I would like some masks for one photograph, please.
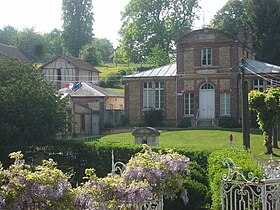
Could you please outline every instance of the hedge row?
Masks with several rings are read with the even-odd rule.
[[[213,151],[190,148],[173,148],[173,150],[190,158],[191,162],[189,166],[191,171],[190,174],[183,183],[188,191],[189,203],[185,207],[179,198],[171,202],[166,200],[164,203],[164,209],[170,209],[176,207],[177,210],[184,209],[195,209],[199,210],[208,209],[221,209],[221,181],[222,175],[227,173],[227,169],[221,162],[227,157],[233,159],[237,166],[242,167],[244,174],[251,172],[259,176],[262,174],[256,163],[251,156],[250,153],[244,150],[230,149],[217,149]],[[58,164],[59,168],[65,172],[74,171],[75,175],[72,182],[75,186],[76,182],[81,182],[86,168],[94,168],[98,177],[104,177],[111,172],[111,159],[112,149],[114,153],[115,162],[119,161],[126,163],[136,153],[142,150],[142,146],[136,145],[103,143],[95,141],[59,141],[55,145],[37,148],[34,148],[26,153],[27,160],[33,160],[34,164],[41,163],[42,159],[53,158]],[[170,148],[154,147],[153,150],[167,150]],[[28,158],[28,156],[32,156],[32,158]]]

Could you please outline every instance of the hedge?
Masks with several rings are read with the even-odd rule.
[[[198,148],[175,148],[174,146],[173,150],[190,158],[191,162],[189,166],[190,168],[190,174],[183,183],[188,192],[189,202],[187,206],[184,206],[180,199],[172,201],[165,201],[164,208],[169,209],[175,207],[179,210],[182,209],[221,209],[221,183],[222,175],[227,173],[227,168],[221,163],[225,158],[230,157],[235,162],[237,166],[242,167],[244,174],[252,172],[256,175],[261,177],[262,171],[252,157],[249,151],[234,149],[232,148],[228,149],[202,150]],[[53,158],[58,163],[58,167],[65,172],[74,171],[75,176],[72,182],[73,186],[83,181],[85,168],[94,168],[98,177],[104,177],[111,172],[111,152],[114,151],[115,162],[120,161],[126,164],[133,155],[142,150],[142,145],[102,143],[97,141],[58,141],[55,145],[36,148],[29,148],[28,152],[24,152],[27,161],[32,159],[35,164],[43,159]],[[167,150],[171,148],[157,147],[153,147],[154,151],[163,150]],[[32,155],[32,158],[27,157]]]

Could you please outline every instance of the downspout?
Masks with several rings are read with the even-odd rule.
[[[175,84],[176,82],[176,94],[175,92],[176,99],[176,103],[175,101],[176,105],[176,127],[178,127],[178,78],[176,74],[175,78],[176,76]]]

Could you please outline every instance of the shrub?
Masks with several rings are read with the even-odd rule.
[[[253,174],[261,179],[263,174],[262,170],[254,160],[251,155],[249,151],[244,150],[230,149],[227,149],[223,150],[219,150],[212,152],[213,153],[209,156],[208,163],[209,164],[208,171],[208,177],[212,198],[212,209],[222,209],[221,202],[222,189],[221,184],[222,176],[228,172],[227,167],[222,164],[222,162],[225,158],[229,158],[229,157],[234,161],[237,166],[242,168],[242,171],[244,175],[249,174],[249,172],[252,172]]]
[[[157,127],[162,126],[163,114],[163,110],[161,109],[158,110],[154,109],[150,109],[152,110],[145,111],[144,114],[144,118],[145,124],[146,126]]]
[[[178,124],[178,127],[181,128],[186,128],[191,127],[191,118],[184,118],[180,120]]]
[[[240,124],[236,118],[226,117],[221,117],[219,120],[219,126],[223,128],[240,128],[241,126]]]

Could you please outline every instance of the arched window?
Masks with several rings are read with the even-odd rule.
[[[214,89],[214,86],[213,85],[209,83],[206,83],[202,85],[201,88],[201,89],[208,90],[210,89]]]

